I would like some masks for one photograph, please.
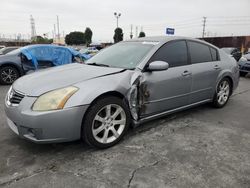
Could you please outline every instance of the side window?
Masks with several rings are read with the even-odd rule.
[[[197,63],[210,62],[212,61],[212,57],[210,52],[210,48],[206,45],[196,42],[193,42],[189,41],[188,43],[190,54],[191,59],[191,63],[195,64]]]
[[[169,63],[169,67],[171,68],[172,67],[183,66],[188,64],[187,46],[185,41],[173,41],[175,42],[171,42],[167,43],[164,45],[154,54],[150,60],[150,62],[155,61],[164,61]]]
[[[211,53],[212,57],[213,62],[214,61],[218,61],[219,60],[217,50],[213,48],[210,48]]]

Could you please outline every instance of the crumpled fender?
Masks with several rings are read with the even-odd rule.
[[[142,77],[142,74],[139,72],[135,72],[132,76],[130,82],[130,86],[131,86],[127,96],[129,104],[131,114],[133,119],[137,121],[139,118],[139,111],[140,105],[139,98],[139,91],[140,81]]]

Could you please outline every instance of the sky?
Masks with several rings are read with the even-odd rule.
[[[0,5],[0,37],[13,38],[20,34],[24,38],[29,38],[31,33],[30,14],[35,20],[36,33],[39,35],[47,34],[51,38],[56,22],[56,16],[59,15],[60,35],[65,35],[72,31],[84,31],[86,27],[90,27],[93,32],[93,41],[98,42],[106,42],[113,41],[114,30],[116,27],[116,19],[113,12],[121,13],[119,20],[119,26],[123,29],[124,35],[124,39],[128,39],[131,31],[131,25],[133,25],[133,35],[135,36],[137,26],[138,30],[138,34],[142,29],[147,36],[166,35],[166,27],[175,28],[175,35],[193,37],[202,37],[203,17],[207,17],[205,33],[207,37],[216,36],[225,36],[250,35],[250,0],[156,0],[1,0]]]

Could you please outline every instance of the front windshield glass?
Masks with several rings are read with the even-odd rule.
[[[121,42],[123,43],[119,43],[101,51],[85,63],[90,64],[99,64],[106,65],[111,67],[115,67],[129,69],[134,69],[151,49],[152,49],[153,45],[153,44],[141,42]]]

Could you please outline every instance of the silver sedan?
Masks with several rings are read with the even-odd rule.
[[[120,141],[130,126],[136,126],[150,120],[164,116],[171,113],[206,103],[212,103],[215,107],[220,108],[226,104],[239,82],[239,73],[238,66],[235,60],[213,45],[199,40],[179,37],[151,37],[127,41],[116,44],[102,51],[84,64],[73,64],[52,68],[25,76],[17,80],[10,89],[6,97],[5,108],[8,125],[19,136],[37,143],[65,142],[80,139],[95,147],[102,148],[110,147]]]

